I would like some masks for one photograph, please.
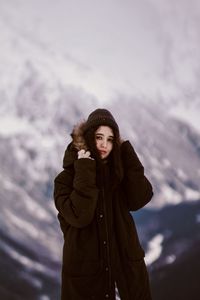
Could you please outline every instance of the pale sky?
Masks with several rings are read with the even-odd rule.
[[[154,96],[162,90],[174,90],[173,84],[174,78],[182,83],[190,83],[193,72],[194,58],[190,61],[188,57],[197,53],[199,49],[199,27],[200,6],[198,0],[87,0],[9,0],[5,1],[0,0],[0,5],[4,14],[15,27],[49,47],[54,51],[63,55],[74,64],[74,68],[81,70],[83,78],[88,76],[87,88],[101,97],[107,99],[112,97],[117,93],[123,92],[131,94],[143,93],[147,95]],[[182,54],[184,62],[181,58],[181,65],[174,66]]]

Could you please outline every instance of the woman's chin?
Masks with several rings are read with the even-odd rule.
[[[100,155],[101,159],[104,160],[108,158],[108,155]]]

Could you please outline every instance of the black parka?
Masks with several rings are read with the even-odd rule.
[[[55,179],[54,197],[61,228],[64,236],[62,275],[62,300],[92,300],[115,299],[115,281],[120,294],[121,300],[151,300],[148,276],[144,260],[144,252],[140,244],[134,222],[130,212],[140,209],[150,201],[153,195],[152,186],[144,174],[144,169],[129,141],[125,141],[121,146],[121,157],[123,165],[123,177],[121,181],[112,184],[112,170],[107,162],[102,168],[102,182],[100,186],[97,186],[96,161],[86,158],[77,159],[77,150],[73,149],[70,144],[65,152],[64,161],[64,169]]]

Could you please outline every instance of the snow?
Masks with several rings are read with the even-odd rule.
[[[51,277],[55,277],[55,271],[50,269],[44,265],[25,256],[15,250],[8,245],[2,242],[1,241],[1,246],[10,256],[12,258],[18,262],[30,271],[36,271],[42,273]],[[27,273],[26,274],[27,276]]]
[[[176,260],[176,256],[172,254],[172,255],[167,256],[166,258],[166,262],[167,264],[171,264]]]
[[[151,170],[151,175],[155,177],[156,179],[160,181],[163,180],[164,180],[164,173],[159,170],[158,168],[154,168],[152,169]]]
[[[199,116],[200,108],[200,104],[198,100],[198,102],[193,104],[193,103],[190,102],[190,99],[188,99],[188,100],[190,104],[188,105],[187,103],[181,102],[180,102],[169,109],[169,114],[175,118],[179,119],[189,124],[193,127],[200,133],[200,120]]]
[[[159,169],[160,165],[160,162],[158,158],[154,156],[150,156],[149,159],[154,167],[158,167]],[[155,171],[154,171],[155,173],[157,172]]]
[[[41,289],[43,284],[43,282],[39,279],[34,277],[38,275],[34,275],[34,276],[28,272],[21,271],[20,273],[20,277],[24,279],[24,280],[29,282],[32,285],[38,289]]]
[[[183,170],[179,168],[178,170],[177,168],[177,174],[180,179],[185,180],[188,178],[184,171]]]
[[[38,300],[50,300],[49,296],[45,295],[41,295]]]
[[[15,153],[17,160],[21,163],[25,163],[27,158],[27,154],[25,150],[26,149],[21,149],[19,146],[17,149],[16,147]]]
[[[28,131],[32,132],[32,127],[28,121],[24,118],[20,118],[13,115],[7,116],[5,117],[1,115],[0,122],[0,135],[2,135],[4,137],[11,137],[16,135],[20,133],[25,133]]]
[[[15,192],[16,193],[21,195],[22,202],[14,204],[20,206],[18,207],[19,209],[23,208],[23,212],[24,210],[27,214],[27,211],[30,215],[34,215],[37,219],[42,221],[46,220],[46,222],[52,221],[52,216],[40,205],[29,196],[26,192],[26,191],[16,184],[12,182],[7,178],[5,178],[3,179],[4,187],[7,189]],[[1,175],[0,173],[0,177],[2,177]]]
[[[192,189],[190,188],[186,188],[185,191],[185,196],[186,200],[200,200],[200,192]]]
[[[200,223],[200,214],[197,214],[196,217],[196,223]]]
[[[171,162],[168,160],[170,159],[164,158],[162,162],[164,167],[167,168],[169,168],[171,166]]]
[[[14,259],[20,263],[28,269],[37,271],[45,273],[47,272],[47,269],[41,264],[32,260],[25,256],[19,253],[9,246],[5,244],[1,244],[2,247],[3,245],[4,250],[6,250],[9,255]]]
[[[152,238],[148,244],[148,249],[146,253],[145,260],[146,264],[149,265],[151,264],[159,258],[162,252],[162,243],[164,239],[164,236],[161,234],[157,234]]]
[[[165,202],[165,203],[178,204],[182,202],[183,198],[180,193],[179,193],[175,190],[170,187],[170,186],[166,184],[162,184],[161,189],[161,193],[163,198]]]
[[[31,221],[26,221],[20,217],[19,217],[11,212],[12,211],[4,210],[4,214],[8,219],[10,223],[11,224],[15,226],[12,226],[21,230],[21,232],[22,232],[33,238],[38,239],[41,233],[38,229],[34,228],[36,227],[29,222]]]

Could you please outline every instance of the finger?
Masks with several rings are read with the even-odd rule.
[[[80,149],[78,153],[83,154],[86,152],[84,151],[86,150],[82,149],[81,150]]]
[[[82,149],[78,151],[78,158],[80,158],[84,157],[85,150],[83,149]]]
[[[85,156],[85,157],[89,157],[90,155],[90,151],[86,151]]]

